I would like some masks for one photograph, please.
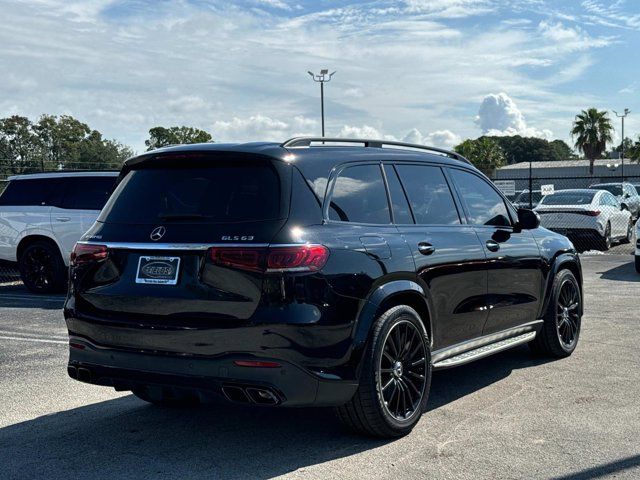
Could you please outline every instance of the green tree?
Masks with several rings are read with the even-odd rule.
[[[15,115],[7,118],[0,119],[0,165],[4,174],[19,174],[44,168],[42,153],[43,151],[43,146],[33,123],[26,117]]]
[[[129,148],[115,141],[104,139],[99,131],[90,129],[88,125],[68,115],[58,117],[51,115],[42,115],[35,124],[27,118],[16,116],[0,119],[0,154],[2,173],[7,174],[25,173],[31,171],[39,171],[65,169],[111,169],[120,168],[124,160],[135,153]]]
[[[148,151],[170,145],[179,144],[183,144],[204,143],[212,141],[212,137],[208,132],[192,127],[188,127],[184,126],[178,127],[177,126],[168,128],[159,127],[154,127],[149,130],[149,138],[145,142]]]
[[[524,162],[551,161],[565,160],[572,157],[571,149],[566,143],[561,140],[555,140],[550,142],[545,139],[534,137],[524,137],[517,135],[512,136],[490,136],[486,137],[496,142],[503,150],[508,164]]]
[[[549,143],[555,154],[556,160],[566,160],[575,157],[575,155],[570,147],[567,143],[562,140],[557,139],[550,142]]]
[[[575,148],[582,152],[589,161],[589,173],[593,176],[594,161],[605,153],[607,144],[612,141],[613,127],[607,111],[600,111],[595,108],[590,108],[576,115],[571,132],[572,137],[575,139]]]
[[[475,165],[478,169],[491,176],[496,168],[499,168],[507,164],[505,153],[497,141],[489,137],[481,137],[475,140],[467,139],[459,145],[455,147],[455,151],[463,155]]]

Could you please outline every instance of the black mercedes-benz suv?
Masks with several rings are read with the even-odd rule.
[[[456,366],[527,342],[536,353],[560,358],[570,355],[578,342],[583,306],[581,265],[575,249],[567,238],[540,227],[535,212],[514,208],[491,182],[460,155],[436,148],[373,140],[297,138],[282,143],[204,144],[164,148],[129,159],[124,165],[114,192],[96,222],[76,246],[71,259],[70,288],[64,311],[70,337],[69,375],[74,379],[126,391],[155,404],[188,404],[217,398],[232,402],[270,406],[334,406],[345,424],[367,434],[391,437],[409,433],[425,409],[433,370]]]

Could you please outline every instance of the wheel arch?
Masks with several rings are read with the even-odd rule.
[[[419,315],[430,342],[433,343],[433,310],[429,292],[416,282],[411,280],[394,280],[379,286],[372,291],[366,300],[355,323],[353,334],[353,347],[359,364],[364,350],[369,339],[371,330],[376,319],[383,312],[397,305],[407,305],[414,309]]]
[[[46,235],[38,234],[29,234],[20,239],[16,248],[16,260],[19,261],[22,254],[24,250],[27,246],[36,242],[41,241],[46,242],[55,247],[63,260],[66,266],[67,262],[58,243],[52,238]]]
[[[545,296],[544,305],[540,315],[544,314],[548,307],[553,287],[553,282],[557,273],[564,269],[571,271],[578,281],[581,297],[583,300],[580,306],[580,313],[582,316],[584,307],[583,282],[583,275],[580,260],[577,254],[573,253],[565,253],[558,255],[553,261],[549,273],[545,290]]]

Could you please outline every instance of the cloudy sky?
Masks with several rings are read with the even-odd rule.
[[[640,134],[640,0],[383,0],[371,1],[319,0],[247,0],[235,2],[212,0],[40,0],[0,1],[3,27],[0,31],[0,117],[18,113],[34,118],[43,113],[73,115],[106,134],[141,151],[150,126],[192,125],[212,132],[216,141],[282,140],[295,134],[319,134],[319,91],[306,72],[323,68],[338,71],[326,89],[327,135],[384,136],[444,146],[484,133],[521,134],[569,140],[570,122],[580,109],[592,106],[610,110],[631,109],[627,133]]]

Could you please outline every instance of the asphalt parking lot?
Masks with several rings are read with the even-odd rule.
[[[580,345],[571,358],[553,363],[531,357],[526,346],[469,365],[435,373],[428,411],[411,435],[395,441],[374,440],[345,433],[328,409],[276,410],[213,405],[187,410],[152,407],[130,395],[74,382],[66,376],[67,348],[60,296],[34,297],[18,285],[0,286],[0,479],[125,478],[306,478],[553,479],[640,478],[640,313],[638,306],[640,275],[636,274],[629,255],[584,255],[586,308]]]

